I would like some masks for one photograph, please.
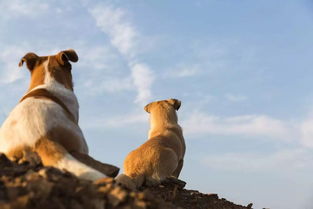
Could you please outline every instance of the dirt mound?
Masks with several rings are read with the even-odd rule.
[[[247,207],[236,205],[224,199],[219,199],[216,194],[203,194],[196,191],[182,189],[180,184],[170,184],[147,188],[143,187],[140,191],[133,192],[123,188],[116,184],[112,178],[108,178],[102,179],[96,182],[92,182],[79,179],[70,173],[50,167],[44,167],[40,164],[36,165],[30,165],[27,163],[18,164],[7,159],[5,155],[0,154],[0,208],[3,209],[111,209],[115,208],[122,209],[176,209],[180,208],[187,209],[242,209],[251,208],[251,205]]]

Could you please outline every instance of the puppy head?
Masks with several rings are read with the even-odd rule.
[[[181,101],[177,99],[170,99],[166,100],[163,100],[152,102],[148,104],[144,107],[144,110],[149,113],[154,109],[156,108],[160,108],[166,110],[177,110],[179,109],[181,105]]]
[[[153,118],[160,121],[166,121],[172,123],[177,123],[178,120],[176,112],[180,107],[181,105],[181,101],[176,99],[167,99],[169,100],[165,100],[157,101],[147,104],[144,108],[146,112],[151,113]]]
[[[72,49],[62,51],[55,55],[47,56],[39,56],[34,53],[30,52],[25,55],[19,63],[20,68],[25,62],[31,74],[31,80],[29,90],[30,90],[39,85],[46,84],[52,81],[55,81],[62,85],[68,89],[73,90],[73,86],[70,61],[75,62],[79,61],[76,52]]]

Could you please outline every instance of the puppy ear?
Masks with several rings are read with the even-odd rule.
[[[34,53],[30,52],[28,53],[22,58],[21,59],[19,63],[19,67],[22,67],[24,63],[25,62],[26,62],[27,68],[31,71],[33,70],[39,57],[40,56],[38,56]]]
[[[144,109],[147,113],[151,113],[150,112],[151,103],[147,104],[144,108]]]
[[[179,109],[181,105],[181,101],[177,99],[170,99],[166,100],[177,110]]]
[[[76,52],[72,49],[67,49],[69,50],[66,50],[59,52],[56,56],[58,60],[61,65],[65,65],[63,64],[70,61],[73,62],[77,62],[78,60],[78,56]]]

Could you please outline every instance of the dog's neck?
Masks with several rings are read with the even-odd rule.
[[[31,92],[37,89],[45,89],[47,90],[63,102],[74,117],[77,122],[78,122],[79,112],[79,107],[77,99],[73,91],[65,86],[66,85],[62,84],[54,78],[52,73],[47,69],[48,65],[49,59],[43,64],[45,69],[44,69],[43,73],[41,73],[39,78],[38,80],[38,75],[37,73],[35,79],[33,74],[31,80],[30,87],[26,95],[30,92]]]
[[[173,119],[173,115],[171,118],[169,114],[165,113],[156,112],[152,111],[150,114],[150,123],[149,138],[159,135],[165,131],[163,130],[169,130],[169,131],[173,130],[177,130],[174,132],[181,133],[182,133],[182,130],[177,121],[177,117],[175,112],[175,116]]]
[[[46,84],[40,85],[37,86],[30,91],[30,92],[35,90],[38,89],[45,89],[47,90],[63,102],[70,112],[74,117],[74,118],[78,123],[79,113],[79,105],[76,97],[74,93],[70,90],[66,88],[61,84],[60,85],[57,81],[51,80],[51,82]]]

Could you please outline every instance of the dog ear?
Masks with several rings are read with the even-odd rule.
[[[151,113],[150,112],[151,103],[147,104],[144,108],[144,109],[147,113]]]
[[[19,67],[22,67],[24,63],[25,62],[26,62],[27,68],[31,71],[33,70],[39,57],[40,56],[38,56],[34,53],[30,52],[28,53],[22,58],[21,59],[19,63]]]
[[[181,101],[177,99],[170,99],[166,100],[177,110],[179,109],[181,105]]]
[[[66,50],[59,52],[56,56],[58,60],[61,65],[65,65],[63,64],[70,61],[73,62],[77,62],[78,60],[78,56],[76,52],[72,49],[67,49],[69,50]]]

